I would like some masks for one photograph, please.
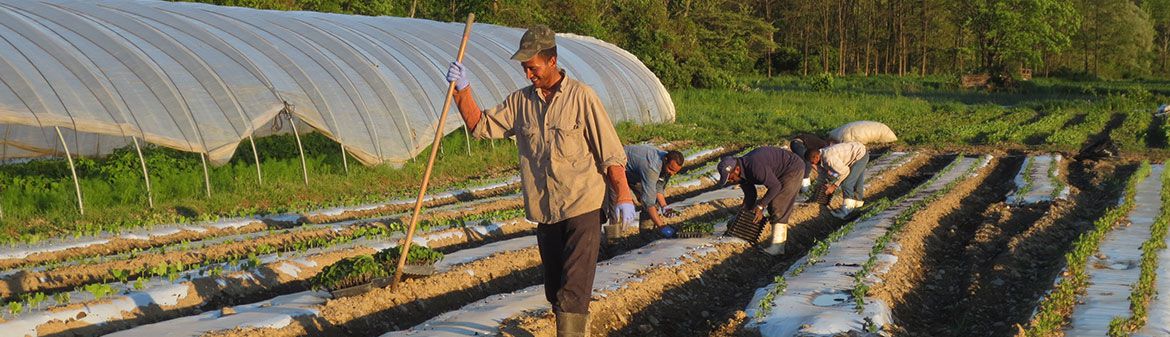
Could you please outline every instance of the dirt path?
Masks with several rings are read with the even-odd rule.
[[[1026,324],[1038,300],[1051,286],[1064,261],[1063,256],[1077,236],[1092,227],[1092,223],[1121,194],[1118,188],[1100,183],[1113,175],[1114,169],[1108,164],[1091,167],[1075,162],[1070,165],[1070,184],[1078,191],[1071,200],[1022,206],[1009,206],[1003,202],[1003,195],[1011,190],[1010,174],[1020,166],[1018,160],[999,166],[988,181],[964,196],[949,196],[944,203],[914,219],[900,240],[903,250],[888,282],[875,291],[891,304],[897,326],[896,335],[915,336],[1007,336],[1016,333],[1016,324]]]
[[[872,294],[889,304],[893,310],[896,329],[901,335],[913,330],[909,335],[937,335],[932,328],[950,329],[954,322],[943,318],[957,316],[957,302],[962,296],[971,277],[970,265],[961,257],[967,253],[965,249],[981,229],[988,235],[986,224],[999,224],[997,235],[1010,235],[1037,217],[1016,213],[1023,216],[1011,217],[1014,212],[989,207],[1003,205],[1004,197],[1017,187],[1012,178],[1021,167],[1022,157],[1001,159],[990,173],[960,184],[952,191],[915,215],[895,239],[902,250],[897,254],[898,262],[890,272],[882,285],[873,288]],[[999,223],[1006,218],[1015,219],[1013,223]]]

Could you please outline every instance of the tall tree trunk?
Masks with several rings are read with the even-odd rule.
[[[921,4],[920,6],[922,10],[921,17],[922,28],[919,42],[921,46],[920,76],[926,76],[927,72],[928,52],[928,37],[927,33],[929,28],[929,21],[928,17],[929,13],[926,0],[921,0]]]
[[[418,0],[413,0],[411,5],[409,13],[409,17],[414,18],[416,13],[417,3],[418,5]]]
[[[807,29],[802,27],[800,33],[802,44],[802,76],[808,76],[809,60],[809,40],[807,32]]]
[[[825,3],[825,8],[821,11],[822,15],[822,42],[821,47],[822,69],[822,73],[830,73],[830,63],[829,52],[831,48],[830,34],[831,4]]]
[[[773,76],[773,47],[769,46],[765,54],[765,60],[767,72],[767,77],[770,78]],[[765,21],[774,29],[776,28],[772,18],[771,8],[770,4],[771,0],[764,0],[764,13]],[[769,41],[776,44],[774,32],[769,32]]]
[[[837,72],[839,76],[845,76],[845,69],[847,53],[846,47],[845,26],[845,11],[847,7],[845,0],[840,0],[838,3],[837,29],[838,33],[838,67]]]

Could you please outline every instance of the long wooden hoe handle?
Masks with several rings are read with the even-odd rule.
[[[430,154],[419,193],[407,231],[406,239],[401,245],[400,254],[395,271],[391,287],[396,288],[402,277],[404,268],[412,241],[420,213],[442,137],[446,118],[451,105],[456,87],[456,82],[451,82],[447,91],[445,101],[436,128],[434,140],[431,146]],[[457,55],[457,62],[462,62],[464,54],[474,20],[474,13],[469,13]]]

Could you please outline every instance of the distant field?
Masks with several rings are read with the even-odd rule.
[[[1128,153],[1138,157],[1163,158],[1167,152],[1166,119],[1152,117],[1160,102],[1169,102],[1170,84],[1161,82],[1078,82],[1043,79],[1023,83],[1020,89],[992,93],[958,89],[952,77],[812,77],[744,78],[739,90],[684,89],[671,92],[678,112],[676,124],[618,126],[624,141],[685,141],[695,145],[774,144],[797,132],[825,132],[852,120],[874,120],[887,123],[899,134],[901,146],[951,147],[988,146],[1018,149],[1075,151],[1092,136],[1107,133]],[[415,194],[422,170],[422,159],[400,168],[359,166],[351,157],[349,174],[343,171],[339,145],[314,133],[304,138],[310,183],[303,185],[299,157],[291,135],[258,139],[265,184],[257,185],[250,147],[242,146],[230,164],[211,169],[212,197],[205,197],[199,156],[155,147],[146,151],[156,205],[154,209],[147,208],[145,188],[135,154],[128,149],[102,159],[82,158],[77,161],[88,214],[78,215],[68,165],[60,158],[0,167],[0,203],[3,213],[0,230],[11,241],[34,241],[46,237],[92,233],[157,224],[305,210],[367,203]],[[467,157],[462,132],[456,132],[444,139],[445,149],[437,162],[434,189],[451,189],[477,180],[501,178],[514,170],[516,153],[510,142],[473,141],[472,157]]]

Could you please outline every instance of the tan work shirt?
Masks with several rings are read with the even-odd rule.
[[[867,150],[863,144],[856,142],[845,142],[832,145],[821,149],[822,157],[822,165],[837,173],[837,177],[833,183],[835,185],[840,185],[847,177],[851,171],[850,167],[858,160],[867,155]]]
[[[522,190],[528,219],[538,223],[556,223],[600,208],[606,193],[606,168],[610,166],[624,166],[627,160],[620,140],[601,102],[591,87],[565,76],[547,102],[533,85],[515,91],[496,107],[484,111],[472,134],[477,138],[499,139],[515,135],[518,148]],[[455,94],[456,102],[462,109],[472,96],[469,87]]]

